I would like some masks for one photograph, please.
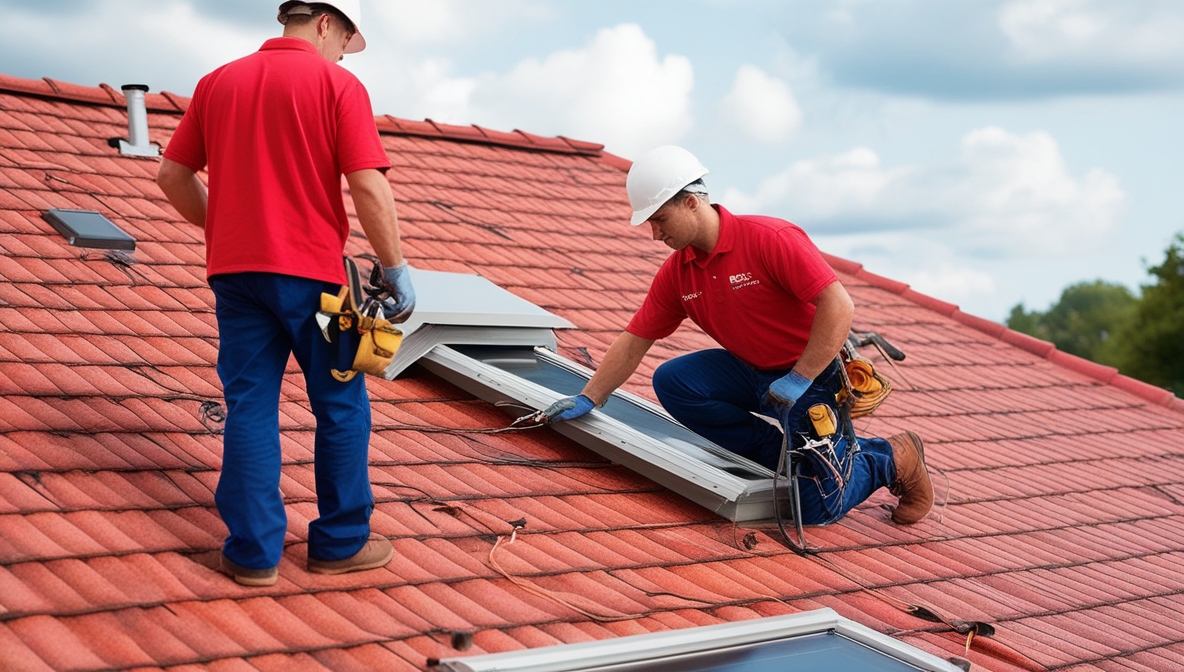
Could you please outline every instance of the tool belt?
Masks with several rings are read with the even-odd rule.
[[[376,277],[381,279],[381,268],[377,264],[371,276],[371,286],[364,289],[356,263],[348,256],[343,258],[348,283],[341,287],[337,294],[322,293],[320,309],[316,316],[317,323],[326,341],[335,346],[333,357],[334,365],[331,372],[335,379],[344,382],[349,381],[359,372],[383,377],[403,339],[403,332],[385,317],[386,312],[393,312],[390,305],[375,297],[383,291],[377,284]]]

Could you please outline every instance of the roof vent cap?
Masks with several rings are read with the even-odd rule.
[[[149,89],[147,85],[128,84],[121,87],[126,99],[128,113],[129,133],[129,140],[117,139],[120,153],[126,155],[150,157],[158,157],[160,153],[160,146],[150,142],[148,135],[148,124],[145,98],[145,94]],[[116,145],[113,139],[112,146]]]

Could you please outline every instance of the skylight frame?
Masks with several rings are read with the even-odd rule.
[[[656,662],[673,657],[707,653],[731,647],[768,644],[805,636],[832,633],[862,645],[894,660],[927,672],[961,672],[962,668],[925,651],[843,617],[829,607],[811,611],[729,623],[532,649],[441,660],[437,668],[449,672],[577,672],[601,669],[606,666],[649,661]]]
[[[767,468],[715,446],[715,450],[727,455],[729,460],[765,478],[744,479],[701,461],[688,458],[686,453],[597,410],[588,415],[551,426],[554,430],[608,459],[647,477],[725,518],[739,522],[768,519],[773,516],[773,474]],[[490,403],[509,402],[537,409],[545,408],[565,395],[470,357],[443,343],[425,353],[419,363],[427,370]],[[592,371],[545,348],[535,346],[533,354],[549,365],[557,366],[585,379],[590,378]],[[658,405],[623,390],[616,390],[613,397],[649,412],[677,427],[683,427]]]
[[[91,249],[106,249],[135,252],[137,240],[100,212],[94,210],[78,209],[52,208],[42,214],[42,219],[67,240],[68,245]]]

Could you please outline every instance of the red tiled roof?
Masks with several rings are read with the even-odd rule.
[[[0,76],[0,454],[0,668],[22,670],[163,667],[226,670],[315,669],[422,669],[428,659],[454,655],[452,633],[473,633],[469,654],[599,639],[826,607],[944,657],[964,655],[965,637],[897,610],[881,597],[921,602],[949,616],[992,623],[997,634],[975,639],[968,657],[979,669],[1170,669],[1184,666],[1184,639],[1174,626],[1184,605],[1184,403],[1165,392],[1072,356],[837,258],[828,258],[857,302],[857,326],[876,329],[909,354],[892,376],[898,391],[860,430],[884,436],[908,426],[924,436],[947,506],[912,528],[891,525],[880,492],[836,525],[807,532],[822,560],[797,557],[762,530],[741,529],[550,431],[489,435],[465,430],[505,426],[502,413],[419,369],[395,381],[372,380],[374,529],[394,540],[399,559],[383,570],[339,577],[312,576],[302,569],[307,522],[316,515],[311,462],[312,422],[299,376],[286,380],[281,401],[283,487],[291,523],[279,584],[269,589],[243,589],[210,569],[225,531],[212,502],[221,450],[209,404],[220,401],[212,295],[204,281],[202,233],[173,213],[154,183],[156,161],[117,155],[106,140],[127,135],[122,95],[113,89]],[[622,190],[627,161],[581,141],[380,117],[408,257],[420,268],[478,273],[580,326],[559,336],[563,355],[597,363],[638,304],[666,251],[623,223],[629,212]],[[98,209],[138,238],[137,252],[126,257],[69,247],[39,216],[48,207]],[[711,344],[689,325],[656,346],[627,388],[652,399],[647,377],[661,359]],[[499,566],[565,598],[584,613],[519,588],[490,564],[492,544],[520,517],[528,522],[514,544],[497,548]],[[148,95],[152,140],[166,143],[188,100],[168,93]],[[368,249],[354,237],[350,253]]]

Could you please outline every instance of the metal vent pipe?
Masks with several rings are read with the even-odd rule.
[[[119,147],[122,154],[157,157],[160,153],[159,147],[150,142],[148,134],[148,125],[145,94],[149,89],[147,85],[129,84],[121,87],[126,99],[128,113],[129,135],[129,141],[120,140]]]

